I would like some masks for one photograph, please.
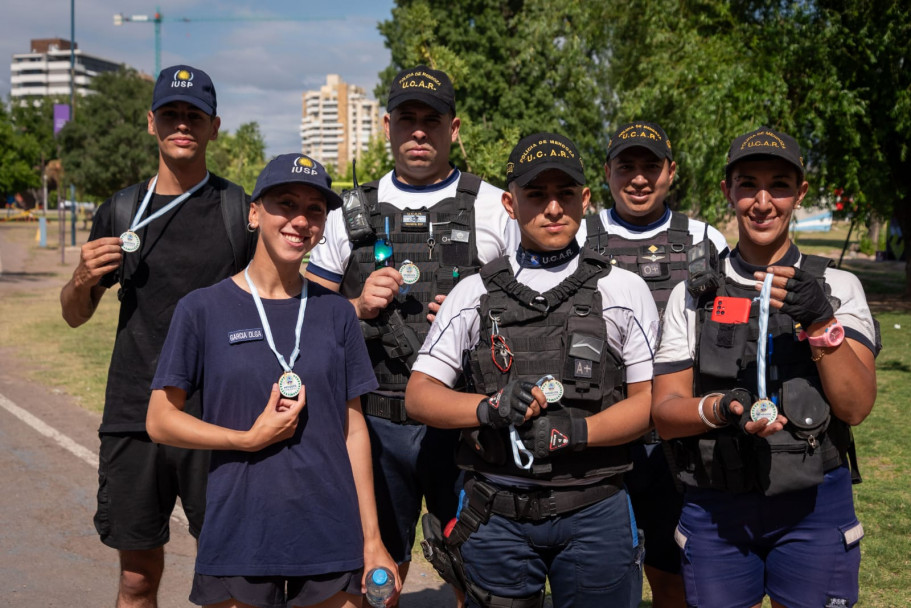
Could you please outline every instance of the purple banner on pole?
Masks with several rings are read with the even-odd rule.
[[[70,106],[67,104],[54,104],[54,135],[56,136],[70,119]]]

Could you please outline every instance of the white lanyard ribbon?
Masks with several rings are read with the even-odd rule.
[[[768,273],[765,278],[760,293],[759,300],[760,304],[759,309],[759,336],[757,346],[757,386],[760,400],[767,399],[766,384],[766,377],[768,334],[768,326],[770,307],[770,292],[772,285],[773,273]]]
[[[158,174],[154,177],[132,222],[129,231],[134,232],[142,228],[163,215],[183,202],[208,182],[210,175],[207,170],[205,177],[197,184],[157,211],[141,222],[139,221],[146,209],[155,191],[155,187],[158,180]]]
[[[303,321],[306,307],[308,288],[308,282],[304,281],[301,294],[295,334],[295,347],[290,357],[290,365],[277,350],[274,341],[271,330],[261,299],[255,286],[248,273],[249,265],[244,271],[245,278],[254,300],[263,328],[268,345],[285,371],[290,373],[300,351],[300,339]]]

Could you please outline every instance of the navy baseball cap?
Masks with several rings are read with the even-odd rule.
[[[185,65],[175,65],[162,70],[155,85],[151,109],[153,112],[163,105],[176,101],[183,101],[193,105],[213,117],[216,113],[217,106],[215,89],[211,79],[204,71]]]
[[[525,187],[545,170],[554,169],[562,171],[580,185],[585,185],[585,176],[581,157],[573,142],[568,138],[558,134],[543,132],[527,136],[519,141],[511,153],[507,162],[506,181],[507,185],[514,181],[521,187]]]
[[[673,155],[671,143],[666,133],[657,123],[639,121],[622,125],[610,138],[607,150],[607,158],[608,162],[617,156],[621,151],[633,147],[644,147],[660,159],[667,158],[673,161]]]
[[[313,187],[325,195],[328,210],[339,208],[342,204],[341,197],[331,189],[332,181],[325,169],[319,162],[305,155],[298,153],[278,155],[267,164],[258,177],[251,199],[255,201],[259,200],[265,192],[274,187],[285,184],[300,183]]]
[[[736,162],[753,157],[774,157],[783,159],[797,168],[802,178],[806,174],[800,148],[796,140],[789,135],[774,130],[768,127],[760,127],[759,129],[735,138],[730,147],[724,173],[729,174],[731,168]]]
[[[443,71],[432,69],[422,64],[414,68],[400,71],[393,80],[390,87],[386,111],[391,112],[400,105],[409,101],[417,101],[425,104],[442,114],[450,114],[455,115],[455,99],[453,85],[448,75]]]

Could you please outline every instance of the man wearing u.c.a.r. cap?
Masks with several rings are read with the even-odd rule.
[[[371,435],[378,514],[384,543],[400,567],[401,578],[407,573],[423,496],[429,511],[445,522],[456,516],[458,472],[453,459],[458,433],[418,425],[404,410],[404,392],[414,358],[429,328],[427,320],[454,285],[486,263],[517,248],[519,233],[500,203],[502,191],[470,174],[462,172],[450,163],[450,149],[459,134],[460,120],[456,115],[454,87],[446,72],[422,66],[400,71],[390,85],[384,128],[393,153],[394,169],[377,181],[359,187],[366,201],[369,229],[360,235],[348,232],[344,209],[331,212],[326,227],[326,242],[314,248],[307,270],[308,278],[339,291],[350,300],[362,322],[380,388],[364,398],[364,409]]]

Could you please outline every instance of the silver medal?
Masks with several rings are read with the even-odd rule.
[[[542,391],[548,403],[555,403],[560,401],[564,394],[563,384],[551,375],[545,375],[536,382],[536,384]]]
[[[751,420],[755,422],[761,419],[766,419],[768,424],[770,424],[776,420],[778,416],[778,410],[776,405],[770,399],[760,399],[751,406],[750,414]]]
[[[130,253],[137,251],[140,247],[141,241],[139,236],[134,231],[126,231],[119,236],[122,242],[121,246],[123,251]]]
[[[420,268],[410,260],[405,260],[399,269],[399,271],[405,284],[410,285],[417,283],[420,278]]]
[[[279,379],[278,383],[280,392],[285,398],[295,398],[300,393],[302,386],[301,378],[295,372],[285,372]]]

